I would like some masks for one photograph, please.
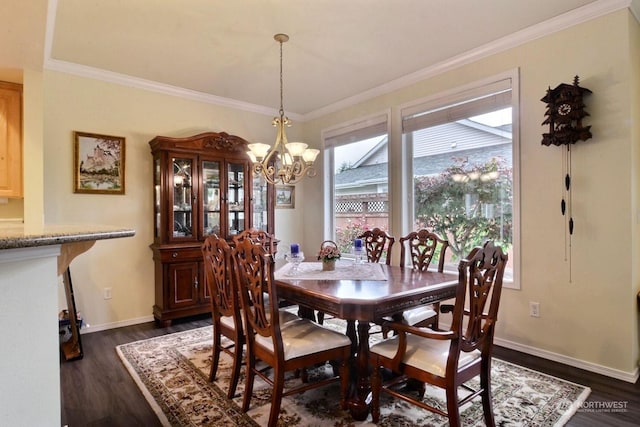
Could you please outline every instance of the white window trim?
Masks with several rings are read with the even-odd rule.
[[[323,202],[324,209],[323,216],[325,220],[324,223],[323,235],[325,239],[335,239],[335,232],[336,228],[334,214],[334,181],[335,159],[333,153],[333,149],[335,146],[349,143],[351,141],[344,141],[337,143],[332,141],[340,141],[341,136],[347,136],[361,135],[359,131],[368,128],[374,127],[380,129],[382,124],[384,124],[389,139],[391,133],[391,109],[387,110],[345,122],[322,130],[321,135],[324,151],[331,149],[331,155],[325,157],[323,172],[326,179],[326,185],[324,189]],[[391,200],[389,200],[389,223],[392,224],[393,208]],[[389,179],[389,187],[391,188],[390,160],[387,164],[387,172]],[[390,150],[390,143],[387,143],[387,150]]]
[[[520,157],[520,100],[519,69],[515,68],[500,74],[417,100],[399,106],[401,120],[405,117],[424,111],[429,111],[486,94],[493,87],[499,87],[502,80],[511,79],[512,134],[513,196],[513,245],[512,249],[513,259],[508,259],[513,271],[513,281],[504,281],[504,288],[521,290],[521,249],[520,174],[521,164]],[[404,176],[405,182],[403,187],[412,191],[413,186],[410,181],[413,176],[413,149],[411,141],[402,140],[404,157],[403,163],[406,167]],[[413,222],[413,195],[406,205],[406,210],[403,214],[403,223],[405,227],[410,227]],[[402,231],[404,235],[412,230],[407,229]]]

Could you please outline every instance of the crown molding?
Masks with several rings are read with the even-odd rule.
[[[117,84],[182,98],[214,105],[270,116],[275,116],[279,113],[277,109],[213,95],[144,79],[65,61],[53,59],[51,55],[52,51],[53,37],[55,30],[55,19],[59,0],[50,0],[48,6],[45,36],[44,65],[45,69]],[[288,116],[297,121],[301,121],[303,116],[293,113],[288,113]]]
[[[303,116],[303,121],[311,120],[358,104],[368,100],[403,88],[459,67],[507,50],[554,33],[625,8],[631,8],[632,0],[599,0],[594,2],[514,33],[426,68],[407,75],[351,97],[313,111]],[[634,4],[637,7],[640,0],[633,0]],[[636,8],[640,11],[640,7]]]
[[[445,72],[518,46],[537,39],[624,8],[629,8],[635,17],[640,21],[640,0],[599,0],[589,4],[471,50],[426,68],[407,75],[353,96],[305,114],[288,112],[288,116],[299,122],[305,122],[358,104],[377,97],[403,88]],[[258,105],[165,84],[69,62],[52,59],[51,53],[58,0],[49,0],[45,46],[44,68],[51,70],[151,91],[214,105],[270,116],[277,115],[277,110],[269,107]]]
[[[150,91],[191,100],[239,110],[272,116],[277,115],[278,111],[272,108],[249,103],[170,85],[96,68],[69,62],[52,59],[47,59],[45,63],[45,69],[97,80]],[[293,113],[287,115],[300,121],[300,116],[296,117]]]

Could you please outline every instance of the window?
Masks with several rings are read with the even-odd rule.
[[[513,78],[504,78],[428,102],[402,109],[403,140],[411,157],[408,189],[412,189],[412,200],[408,224],[411,229],[427,228],[449,240],[450,246],[447,263],[450,269],[455,270],[460,259],[465,257],[473,247],[490,238],[509,252],[509,262],[504,281],[514,282],[513,277],[518,237],[516,232],[518,216],[517,191],[517,140],[513,124],[516,102],[512,85]]]
[[[388,151],[387,114],[376,116],[323,132],[325,147],[325,174],[328,186],[325,217],[329,219],[325,235],[332,236],[343,254],[350,254],[353,240],[365,230],[377,227],[388,231],[389,225],[388,169]]]

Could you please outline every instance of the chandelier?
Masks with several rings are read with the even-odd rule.
[[[292,125],[289,119],[284,115],[283,102],[283,65],[282,45],[289,40],[289,36],[285,34],[277,34],[273,37],[280,45],[280,101],[279,116],[274,118],[272,122],[273,126],[277,128],[276,140],[273,146],[262,143],[248,144],[248,154],[253,163],[253,172],[262,175],[266,181],[272,184],[294,184],[298,182],[305,176],[312,177],[317,175],[313,164],[320,150],[307,148],[307,144],[300,142],[288,142],[284,128]]]

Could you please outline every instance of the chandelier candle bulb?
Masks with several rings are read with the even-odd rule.
[[[282,160],[282,164],[285,166],[292,166],[294,161],[292,155],[289,153],[284,153],[281,160]]]

